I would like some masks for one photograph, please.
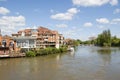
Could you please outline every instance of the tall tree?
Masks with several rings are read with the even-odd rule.
[[[98,36],[97,41],[97,45],[100,46],[111,46],[111,34],[110,30],[105,30],[100,34]]]

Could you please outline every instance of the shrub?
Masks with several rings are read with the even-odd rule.
[[[61,53],[66,52],[67,51],[67,47],[60,47],[59,49]]]
[[[35,57],[36,55],[36,53],[32,51],[28,51],[26,54],[27,57]]]
[[[36,51],[36,56],[45,55],[51,54],[62,53],[67,51],[67,47],[60,47],[59,49],[50,47],[49,47],[45,49],[40,49]]]
[[[52,48],[49,47],[45,49],[47,55],[48,54],[52,54]]]
[[[53,54],[58,53],[60,53],[60,50],[56,48],[53,48],[52,51]]]

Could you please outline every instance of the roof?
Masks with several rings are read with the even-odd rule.
[[[8,35],[6,35],[2,37],[4,38],[2,39],[12,39],[12,37]]]
[[[18,36],[22,34],[23,31],[25,34],[25,36],[30,36],[32,34],[36,34],[41,35],[39,34],[46,35],[51,35],[52,34],[53,35],[58,34],[58,31],[54,31],[44,27],[40,26],[40,27],[37,28],[39,29],[27,29],[18,31],[18,33],[16,34],[12,34],[12,36]]]

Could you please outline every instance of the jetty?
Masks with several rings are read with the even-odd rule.
[[[25,53],[14,53],[12,54],[4,54],[0,55],[0,59],[3,58],[16,58],[25,57],[26,56]]]
[[[9,47],[0,47],[0,58],[12,58],[25,57],[26,56],[25,53],[18,52],[12,51],[9,50]]]
[[[0,58],[9,58],[11,56],[7,55],[0,55]]]

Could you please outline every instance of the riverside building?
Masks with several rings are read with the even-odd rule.
[[[13,39],[11,39],[13,38],[7,35],[3,36],[2,37],[1,31],[0,29],[0,55],[5,54],[11,53],[9,52],[14,50],[15,52],[16,48],[16,47]]]
[[[58,31],[54,31],[47,28],[41,27],[40,27],[36,29],[27,29],[21,30],[16,33],[12,34],[12,37],[16,43],[16,47],[21,48],[43,48],[50,47],[54,47],[58,48],[64,44],[64,39],[63,35],[58,33]]]

